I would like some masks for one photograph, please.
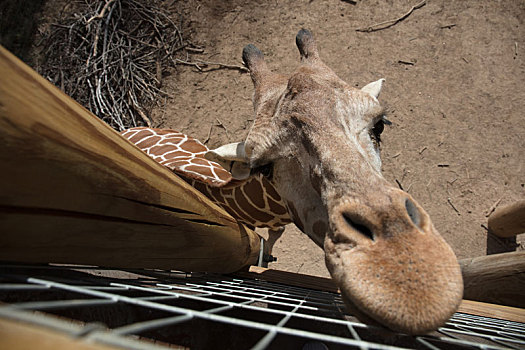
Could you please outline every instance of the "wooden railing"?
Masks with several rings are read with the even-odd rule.
[[[228,214],[167,169],[150,158],[112,129],[0,46],[0,260],[31,263],[61,262],[130,268],[154,268],[196,271],[231,272],[256,262],[259,249],[259,238],[254,232],[239,224]]]

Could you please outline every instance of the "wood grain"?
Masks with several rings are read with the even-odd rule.
[[[525,323],[525,309],[521,308],[512,307],[487,303],[468,300],[463,300],[460,306],[458,311],[463,313],[481,316],[494,318],[517,322]]]
[[[69,350],[73,349],[80,350],[114,350],[123,349],[120,347],[115,347],[108,345],[84,341],[82,338],[74,338],[63,333],[46,327],[15,321],[0,318],[0,349],[19,350],[35,349],[46,350]]]
[[[464,282],[464,298],[471,300],[475,300],[497,304],[525,308],[525,251],[519,251],[515,252],[498,254],[460,260],[460,265],[462,270]]]
[[[491,233],[503,238],[513,237],[518,234],[525,232],[525,200],[522,200],[507,206],[499,208],[490,215],[488,221],[488,227]]]
[[[56,88],[4,49],[0,48],[0,158],[0,260],[30,263],[73,263],[115,267],[176,269],[186,271],[231,272],[256,262],[259,248],[259,238],[254,232],[239,224],[228,214],[167,169],[158,164],[104,123]]]

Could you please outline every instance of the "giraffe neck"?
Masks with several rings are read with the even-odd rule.
[[[159,163],[167,167],[183,178],[188,183],[224,209],[237,220],[251,227],[266,227],[274,230],[292,222],[285,204],[275,189],[265,177],[259,174],[242,181],[232,179],[231,174],[219,164],[205,159],[204,155],[209,149],[197,140],[173,130],[157,129],[140,127],[126,130],[120,133],[126,138]]]
[[[239,181],[233,180],[233,182],[223,187],[212,187],[196,180],[188,179],[182,176],[188,183],[205,195],[211,200],[223,208],[231,215],[239,221],[244,223],[252,227],[258,227],[269,228],[274,230],[292,222],[284,203],[279,195],[268,181],[263,176],[259,175],[250,178],[244,181]]]

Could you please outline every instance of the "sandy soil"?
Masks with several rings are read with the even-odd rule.
[[[262,50],[271,69],[284,73],[293,71],[298,63],[298,53],[294,43],[295,35],[300,28],[309,28],[316,36],[322,59],[344,80],[357,87],[384,76],[387,80],[380,99],[389,109],[389,118],[394,124],[385,131],[382,155],[385,177],[392,182],[396,180],[426,208],[438,229],[453,248],[459,258],[478,256],[496,252],[524,249],[523,238],[503,241],[487,234],[485,214],[498,199],[505,205],[525,197],[525,89],[523,83],[525,76],[525,3],[509,1],[431,1],[391,28],[369,33],[356,32],[355,29],[398,17],[407,12],[418,1],[357,1],[356,5],[343,1],[275,1],[259,3],[238,1],[228,2],[205,0],[184,3],[185,16],[191,19],[192,41],[206,48],[200,59],[240,65],[242,47],[252,42]],[[174,128],[203,140],[209,136],[209,146],[244,140],[253,120],[251,100],[252,86],[249,76],[233,70],[217,70],[201,74],[194,68],[181,66],[166,81],[165,86],[174,96],[163,109],[156,110],[152,118],[156,126]],[[297,272],[328,276],[322,251],[291,224],[275,246],[274,253],[279,260],[270,267]]]

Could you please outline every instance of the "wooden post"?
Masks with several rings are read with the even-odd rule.
[[[127,268],[153,268],[192,271],[231,272],[256,262],[259,250],[259,238],[254,232],[239,224],[228,214],[167,169],[150,158],[108,126],[24,64],[2,47],[0,49],[0,260],[29,263],[72,263]]]
[[[525,251],[519,251],[515,252],[491,255],[459,260],[462,271],[464,282],[464,299],[474,300],[503,305],[525,308]]]
[[[488,227],[491,233],[503,238],[508,238],[525,232],[525,200],[521,200],[511,205],[499,208],[490,215],[488,219]]]

